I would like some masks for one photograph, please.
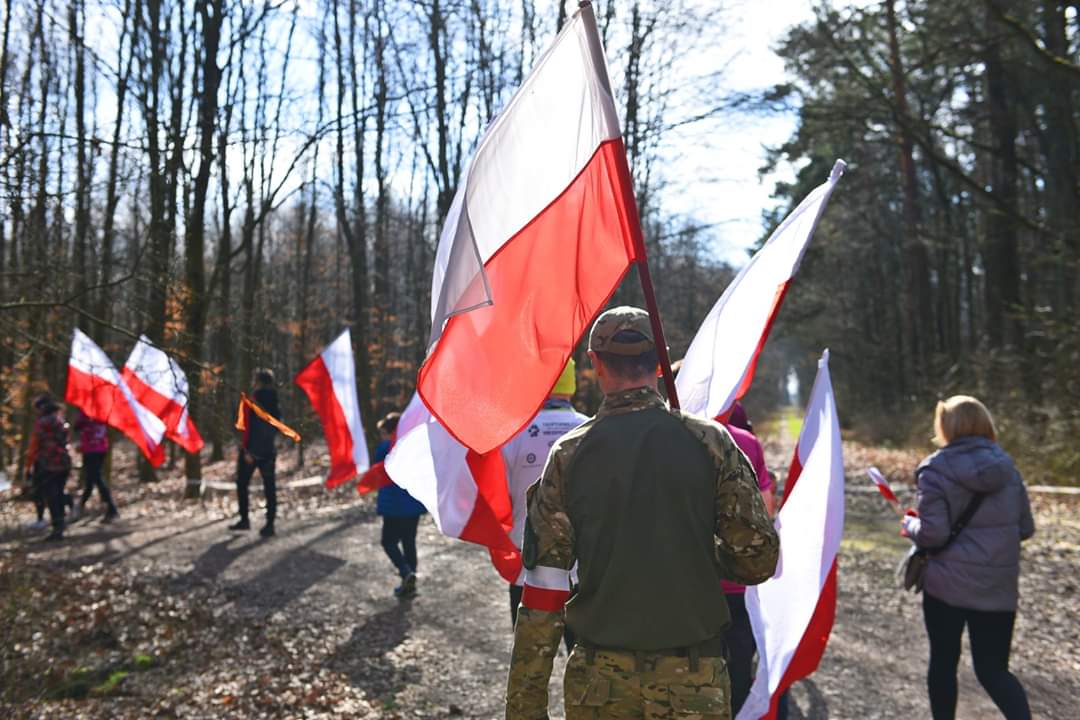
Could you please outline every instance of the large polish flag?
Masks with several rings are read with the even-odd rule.
[[[458,442],[430,413],[418,396],[414,396],[399,420],[397,440],[385,462],[385,469],[391,479],[425,506],[444,535],[486,546],[498,571],[509,582],[517,581],[521,567],[518,551],[510,536],[513,520],[505,466],[500,449],[481,455]]]
[[[603,52],[591,6],[586,4],[572,17],[500,115],[490,125],[463,175],[442,231],[436,257],[432,291],[432,334],[429,354],[418,375],[418,393],[445,430],[479,454],[490,452],[514,436],[537,413],[583,332],[602,309],[633,262],[644,255],[633,191]]]
[[[81,409],[87,416],[113,427],[125,434],[135,444],[155,468],[164,462],[165,456],[162,442],[165,431],[165,423],[138,401],[112,362],[100,347],[79,329],[75,329],[68,371],[65,401]]]
[[[294,377],[294,383],[305,392],[321,421],[331,458],[331,466],[325,487],[333,488],[364,472],[369,466],[368,449],[360,411],[350,330],[346,329],[300,372]]]
[[[145,336],[141,337],[129,356],[122,370],[122,377],[136,399],[165,423],[165,435],[183,448],[186,452],[195,453],[202,449],[204,442],[189,414],[189,385],[185,374],[175,360],[154,345]]]
[[[679,399],[683,410],[709,417],[726,417],[735,402],[745,394],[752,382],[758,360],[780,307],[828,201],[847,165],[841,160],[837,160],[827,181],[813,190],[783,222],[731,283],[709,313],[690,345],[676,380]]]
[[[776,519],[780,541],[780,557],[776,575],[764,583],[747,589],[746,603],[759,655],[757,673],[748,698],[736,720],[775,719],[778,697],[795,682],[814,673],[823,655],[835,616],[837,579],[836,558],[841,540],[844,518],[844,472],[841,439],[826,350],[821,359],[800,437],[785,486],[785,499]]]

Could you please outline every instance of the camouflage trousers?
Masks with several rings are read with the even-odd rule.
[[[702,657],[698,659],[696,671],[691,671],[689,658],[645,653],[637,660],[634,653],[608,650],[594,650],[591,664],[582,646],[576,646],[568,659],[565,671],[564,687],[566,720],[665,720],[670,719],[693,720],[731,720],[729,680],[725,660],[719,657]]]

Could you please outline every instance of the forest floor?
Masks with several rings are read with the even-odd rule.
[[[380,525],[371,497],[359,499],[349,488],[326,494],[319,486],[281,490],[277,537],[258,538],[259,514],[250,533],[229,533],[235,503],[230,493],[212,493],[199,502],[182,501],[183,478],[167,471],[157,484],[138,485],[129,468],[118,467],[114,485],[122,516],[115,524],[101,525],[97,498],[89,503],[94,515],[75,522],[62,544],[41,543],[44,532],[25,530],[33,505],[0,494],[0,716],[16,718],[322,718],[500,718],[511,637],[507,590],[480,547],[442,537],[428,519],[420,527],[420,595],[411,601],[397,601],[390,592],[397,581],[379,546]],[[912,494],[904,480],[919,458],[911,453],[845,445],[848,472],[847,521],[840,562],[837,621],[818,673],[794,687],[795,718],[915,718],[928,716],[923,680],[927,651],[919,599],[898,590],[892,572],[907,543],[898,536],[895,516],[868,486],[861,470],[874,463],[891,476],[906,501]],[[1080,507],[1075,498],[1035,496],[1037,535],[1025,545],[1020,610],[1014,643],[1013,668],[1027,688],[1036,718],[1074,718],[1080,693],[1080,603],[1076,563],[1080,553]],[[960,719],[996,717],[965,656],[961,670]],[[771,465],[783,478],[793,442],[786,437],[766,443]],[[320,473],[317,463],[296,471],[291,452],[279,458],[283,484]],[[207,478],[230,480],[231,462],[208,466]],[[560,682],[553,682],[551,715],[562,718]]]

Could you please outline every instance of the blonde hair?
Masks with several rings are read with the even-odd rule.
[[[934,427],[934,442],[939,446],[944,446],[958,438],[968,436],[981,436],[996,442],[996,430],[992,416],[983,403],[974,397],[963,395],[956,395],[938,403],[935,410]]]

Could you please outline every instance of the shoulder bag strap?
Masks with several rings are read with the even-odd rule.
[[[985,494],[977,493],[972,498],[961,514],[951,528],[949,536],[943,544],[938,547],[928,550],[933,554],[939,553],[948,547],[962,531],[970,521],[986,496]]]

